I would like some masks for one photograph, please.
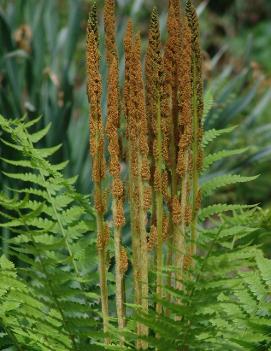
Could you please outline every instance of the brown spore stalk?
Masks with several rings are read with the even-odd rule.
[[[138,267],[139,271],[141,305],[144,312],[148,312],[148,259],[147,238],[146,225],[147,207],[150,203],[149,199],[150,195],[148,191],[149,187],[148,183],[150,176],[148,158],[149,151],[148,140],[148,126],[145,105],[144,87],[141,63],[141,40],[138,33],[135,37],[134,45],[132,50],[133,64],[131,68],[130,93],[131,108],[127,126],[129,137],[129,146],[131,150],[131,173],[135,182],[132,188],[132,196],[135,207],[136,219],[136,231],[139,236],[140,259]],[[142,325],[140,331],[142,335],[148,335],[148,328]],[[142,342],[142,348],[147,350],[147,344]]]
[[[124,186],[121,177],[121,155],[119,137],[120,120],[119,97],[119,81],[118,58],[115,40],[116,31],[115,0],[106,0],[104,18],[107,61],[109,69],[108,79],[107,110],[107,120],[106,131],[108,139],[108,148],[110,156],[110,163],[109,168],[112,179],[112,208],[114,223],[114,242],[115,258],[116,304],[116,308],[118,320],[118,325],[121,330],[125,327],[125,303],[124,280],[124,275],[128,265],[128,258],[121,241],[122,229],[125,223],[123,203],[124,195]]]
[[[164,62],[165,75],[164,90],[165,97],[164,108],[164,114],[167,115],[169,128],[168,135],[169,135],[168,156],[167,166],[169,173],[170,194],[168,204],[170,216],[170,221],[169,225],[170,229],[170,233],[168,243],[168,250],[167,265],[171,265],[175,262],[176,251],[174,248],[180,232],[179,228],[181,217],[177,215],[177,211],[180,207],[180,201],[178,196],[180,185],[180,178],[177,172],[178,148],[181,130],[180,129],[179,84],[178,76],[179,76],[181,48],[180,33],[180,19],[177,17],[178,9],[175,2],[171,1],[170,0],[169,5],[167,25],[168,37],[163,58]],[[169,272],[168,280],[168,284],[172,284],[172,274]]]
[[[192,5],[191,0],[187,0],[186,7],[186,14],[191,32],[192,64],[191,72],[192,78],[192,126],[193,134],[192,155],[193,153],[192,162],[192,209],[191,232],[191,254],[196,255],[197,225],[197,219],[201,201],[201,196],[199,182],[199,176],[201,171],[203,155],[202,143],[203,127],[202,123],[203,107],[203,91],[202,68],[202,57],[200,45],[199,30],[199,23],[195,7]]]
[[[183,16],[182,32],[181,61],[179,79],[180,94],[179,98],[180,120],[179,118],[180,134],[177,167],[177,173],[181,180],[180,211],[180,232],[176,239],[176,246],[177,252],[174,263],[178,269],[176,288],[182,288],[182,271],[185,253],[186,249],[185,244],[186,229],[191,220],[190,190],[191,186],[191,176],[192,149],[193,137],[192,114],[191,97],[192,99],[192,80],[191,73],[192,61],[191,38],[191,32],[187,18]]]
[[[152,14],[149,32],[149,41],[145,64],[146,76],[146,96],[147,114],[149,125],[149,138],[151,138],[151,143],[149,143],[152,148],[152,179],[154,203],[153,208],[153,225],[150,240],[153,240],[153,234],[155,231],[157,240],[156,245],[156,271],[157,275],[156,282],[156,292],[160,299],[163,295],[162,288],[163,282],[162,278],[163,262],[163,223],[165,215],[164,212],[164,188],[168,186],[165,184],[165,155],[167,158],[167,153],[163,152],[167,149],[168,134],[167,136],[167,120],[162,112],[162,106],[164,95],[163,89],[164,77],[161,48],[159,21],[158,11],[155,7]],[[156,307],[157,312],[161,314],[162,308],[159,302]]]
[[[87,32],[87,76],[88,80],[87,85],[87,90],[90,107],[90,118],[89,122],[90,132],[90,151],[92,162],[92,177],[94,185],[94,194],[96,214],[97,230],[97,246],[99,262],[99,269],[101,296],[103,324],[105,334],[108,330],[109,323],[108,300],[107,273],[107,265],[106,261],[107,251],[107,247],[109,239],[109,230],[104,220],[105,209],[103,183],[106,169],[104,155],[104,130],[102,120],[101,100],[102,92],[102,86],[99,68],[98,34],[97,23],[96,6],[94,5],[92,9],[88,23]]]
[[[149,310],[149,295],[152,288],[149,274],[153,269],[151,262],[155,262],[156,284],[155,291],[158,298],[155,308],[159,318],[169,312],[163,309],[159,299],[163,299],[166,292],[165,285],[185,291],[184,278],[184,271],[193,267],[193,257],[196,253],[198,214],[200,203],[200,192],[199,179],[202,161],[202,134],[203,92],[201,70],[201,57],[198,22],[195,9],[189,0],[184,11],[178,0],[169,0],[168,35],[166,46],[162,46],[160,38],[159,17],[157,9],[153,10],[149,29],[148,44],[145,61],[145,82],[143,77],[141,43],[140,34],[134,35],[132,22],[128,21],[124,42],[125,62],[125,76],[123,90],[119,82],[119,61],[116,40],[115,0],[105,0],[105,10],[104,14],[107,72],[107,108],[105,133],[103,128],[101,103],[102,97],[102,85],[100,73],[96,6],[94,4],[88,25],[87,43],[88,93],[90,105],[90,150],[92,162],[92,174],[97,224],[97,240],[103,323],[105,332],[109,331],[107,275],[108,244],[110,232],[104,216],[112,214],[112,230],[114,239],[116,311],[117,313],[121,348],[125,343],[124,334],[126,322],[124,283],[124,277],[128,267],[128,255],[122,243],[122,234],[129,224],[132,243],[133,300],[146,315]],[[149,345],[144,339],[149,333],[148,328],[138,321],[136,328],[137,338],[136,349],[147,350]],[[163,277],[164,268],[175,267],[175,273],[169,268],[167,283]],[[105,202],[105,183],[109,184],[111,195]],[[106,172],[105,155],[108,160],[108,171]],[[175,298],[170,294],[170,301]],[[104,342],[110,343],[107,337]],[[109,146],[105,152],[105,144]],[[124,217],[124,207],[127,213]]]

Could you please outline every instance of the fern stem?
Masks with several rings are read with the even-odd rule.
[[[128,155],[128,172],[129,176],[128,183],[130,202],[130,219],[131,225],[132,247],[132,256],[133,270],[134,292],[134,301],[136,305],[141,306],[142,304],[142,284],[141,277],[140,256],[141,258],[140,249],[140,238],[137,231],[138,223],[137,213],[136,208],[136,204],[134,199],[133,188],[136,181],[133,176],[132,167],[132,157],[131,144],[129,140],[127,141]],[[141,336],[141,324],[137,322],[137,335]],[[141,349],[141,340],[136,340],[136,349]]]
[[[120,239],[121,235],[121,230],[118,228],[116,228],[114,234],[115,255],[116,261],[116,304],[117,308],[118,324],[120,329],[123,329],[125,326],[125,316],[124,301],[123,297],[124,297],[123,276],[121,272],[120,254],[121,246],[120,242],[121,243]]]
[[[144,208],[144,184],[140,173],[137,180],[138,184],[139,196],[139,219],[140,241],[140,264],[141,270],[140,268],[141,278],[141,302],[144,313],[148,313],[148,293],[149,289],[148,284],[148,259],[147,240],[147,236],[145,224],[146,222],[146,214]],[[143,325],[141,327],[142,335],[147,336],[148,334],[148,327]],[[142,158],[139,154],[138,161],[138,169],[142,169]],[[142,342],[142,348],[147,350],[148,346],[146,342]]]
[[[49,200],[52,205],[53,211],[55,215],[57,221],[62,235],[63,236],[66,248],[72,261],[73,267],[78,277],[80,276],[80,273],[71,248],[68,241],[66,233],[59,216],[54,202],[51,194],[46,185],[46,191],[48,195]],[[43,179],[45,185],[47,184],[44,176],[42,172],[40,170],[40,173]]]
[[[136,205],[133,192],[133,188],[136,181],[134,178],[132,168],[132,152],[131,143],[129,139],[127,140],[128,162],[128,187],[130,203],[130,218],[131,226],[132,248],[133,274],[134,278],[134,283],[135,303],[139,305],[141,304],[141,282],[139,274],[140,274],[139,261],[140,263],[140,239],[137,232],[136,228],[138,223],[136,211]]]
[[[185,214],[187,206],[187,201],[188,179],[189,175],[188,173],[189,151],[185,151],[184,160],[183,158],[184,166],[184,175],[181,182],[181,213],[180,211],[181,222],[179,226],[179,232],[176,238],[176,250],[175,267],[177,268],[176,281],[176,289],[183,290],[183,270],[185,250],[185,233],[186,229],[185,220]]]
[[[121,262],[121,227],[117,226],[115,226],[114,231],[114,246],[115,250],[116,272],[116,308],[117,312],[118,322],[119,329],[123,329],[125,326],[125,319],[124,296],[124,291],[123,276]],[[116,215],[116,200],[113,200],[113,208],[114,218]]]
[[[166,187],[163,169],[163,161],[164,157],[163,150],[167,149],[165,142],[164,133],[167,128],[162,122],[162,112],[164,112],[162,102],[162,98],[164,95],[163,87],[164,81],[164,72],[162,62],[161,46],[158,9],[155,6],[152,12],[149,30],[148,48],[145,61],[145,68],[146,82],[145,89],[146,93],[145,96],[146,112],[148,123],[148,135],[149,149],[151,149],[151,167],[152,177],[151,175],[153,201],[152,203],[153,225],[152,229],[155,233],[154,243],[150,242],[150,248],[155,242],[156,250],[156,292],[159,298],[162,298],[163,293],[162,289],[163,281],[162,275],[163,265],[163,222],[164,218],[163,213],[163,191]],[[160,303],[157,303],[156,310],[159,314],[163,311]]]
[[[97,230],[99,234],[97,249],[98,253],[99,267],[99,275],[100,283],[101,299],[102,309],[103,327],[104,333],[107,333],[109,328],[109,321],[108,300],[107,274],[107,268],[106,259],[107,257],[106,242],[103,242],[104,239],[106,241],[105,225],[104,221],[103,214],[98,211],[96,211]],[[95,192],[101,200],[102,192],[101,183],[95,183]],[[108,345],[109,340],[105,337],[105,341]]]
[[[198,161],[198,141],[199,127],[197,102],[196,69],[194,59],[192,65],[193,74],[192,93],[192,128],[193,132],[192,153],[193,162],[192,179],[192,211],[191,234],[191,254],[193,257],[196,253],[197,226],[198,216],[197,200],[199,192],[199,178],[198,165],[197,167]]]
[[[114,223],[114,235],[115,257],[116,267],[115,271],[116,281],[116,306],[119,329],[123,329],[125,325],[124,292],[123,278],[128,266],[128,258],[125,250],[121,245],[121,232],[122,228],[125,223],[125,219],[123,205],[123,198],[124,194],[123,183],[121,179],[121,166],[120,149],[118,133],[120,124],[119,95],[118,80],[119,73],[117,61],[113,54],[112,62],[110,62],[111,55],[108,51],[109,70],[108,81],[107,110],[107,116],[106,131],[109,143],[108,144],[108,148],[110,156],[109,170],[112,177],[112,208]],[[112,8],[111,7],[115,3],[108,0],[107,5],[108,18]],[[107,42],[111,43],[112,39],[108,38]],[[107,23],[110,23],[109,19],[107,18]],[[112,47],[110,51],[114,51]]]
[[[171,171],[171,200],[172,200],[176,197],[177,197],[178,192],[177,188],[178,184],[177,169],[176,159],[177,157],[177,150],[175,142],[175,136],[174,119],[173,114],[172,112],[171,121],[171,134],[170,149]],[[171,209],[170,213],[172,226],[172,241],[169,248],[170,252],[170,256],[172,257],[172,263],[176,261],[175,260],[176,253],[177,252],[173,253],[177,238],[178,234],[178,226],[173,218],[172,205],[171,203]],[[170,277],[172,277],[172,273],[170,273]]]
[[[141,245],[139,231],[139,221],[137,187],[137,172],[135,168],[137,161],[134,160],[137,158],[137,149],[135,145],[134,131],[136,127],[134,123],[134,112],[133,94],[135,94],[134,77],[135,72],[134,59],[134,45],[133,26],[131,21],[129,21],[127,27],[124,43],[125,53],[125,78],[124,95],[127,138],[127,148],[128,170],[128,185],[130,212],[130,217],[132,241],[132,257],[134,286],[134,301],[136,305],[141,306],[142,304],[142,286],[140,261],[141,257]],[[136,327],[138,336],[141,336],[141,323],[137,323]],[[138,338],[136,342],[136,349],[141,349],[141,340]]]
[[[163,283],[162,275],[163,265],[163,198],[162,189],[158,189],[155,193],[156,203],[156,214],[157,236],[156,265],[157,273],[156,271],[157,276],[156,285],[156,292],[159,299],[161,299],[163,295],[163,291],[162,287]],[[162,167],[163,163],[162,148],[162,133],[161,116],[160,101],[159,97],[157,104],[157,118],[156,122],[157,124],[157,149],[158,155],[157,159],[155,163],[155,169],[161,177],[163,171]],[[156,308],[157,313],[162,313],[162,307],[160,303],[157,303]]]
[[[167,286],[170,287],[173,285],[172,281],[173,275],[171,269],[173,262],[173,223],[172,218],[170,215],[169,222],[169,236],[167,242],[167,248],[166,265],[168,269],[167,276]],[[167,294],[167,299],[168,301],[172,301],[172,295],[169,291]],[[168,309],[166,309],[165,313],[167,317],[170,317],[170,310]]]
[[[186,13],[192,37],[191,45],[192,49],[192,67],[191,71],[192,75],[192,125],[193,131],[192,150],[193,154],[192,158],[193,162],[192,168],[192,212],[191,235],[191,254],[196,255],[196,249],[198,212],[201,200],[200,198],[199,175],[202,168],[202,160],[203,156],[202,147],[202,136],[203,132],[202,129],[203,101],[202,63],[202,59],[199,36],[199,23],[195,7],[192,4],[191,0],[187,0],[186,5]]]
[[[107,279],[106,258],[106,251],[102,249],[98,249],[99,267],[100,284],[101,296],[102,311],[103,325],[103,329],[104,333],[107,333],[109,328],[109,324],[108,303],[108,296]],[[109,344],[109,341],[106,337],[105,342]]]

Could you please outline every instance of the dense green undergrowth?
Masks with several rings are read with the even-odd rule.
[[[63,178],[62,173],[65,164],[54,165],[49,161],[50,157],[58,148],[37,148],[33,146],[49,131],[29,132],[35,122],[5,120],[1,117],[2,143],[16,151],[16,159],[3,159],[4,164],[9,165],[9,170],[5,169],[4,176],[8,179],[16,179],[12,186],[1,193],[1,226],[10,231],[8,250],[1,260],[0,298],[1,350],[97,350],[105,348],[116,350],[133,349],[135,339],[134,326],[136,321],[146,324],[152,331],[148,339],[150,349],[186,350],[189,344],[189,350],[270,350],[270,290],[271,262],[265,258],[259,246],[254,244],[258,236],[264,229],[259,227],[261,212],[257,208],[249,209],[239,205],[218,205],[205,208],[201,211],[201,226],[199,240],[200,255],[196,259],[196,265],[194,271],[188,270],[184,293],[168,287],[168,292],[173,300],[164,299],[160,302],[170,313],[170,317],[163,316],[158,319],[153,308],[147,316],[129,304],[129,320],[124,332],[127,346],[114,346],[114,341],[120,337],[120,333],[114,330],[114,320],[109,333],[112,340],[112,346],[102,346],[101,321],[99,314],[98,282],[93,212],[88,199],[74,190],[75,178]],[[222,133],[214,130],[205,134],[205,142]],[[110,301],[114,302],[114,277],[110,278]],[[160,333],[161,339],[152,338],[152,333]],[[114,261],[110,260],[109,270],[114,271]],[[233,215],[226,215],[230,209]],[[181,299],[182,305],[175,302]],[[128,273],[127,280],[132,278]]]

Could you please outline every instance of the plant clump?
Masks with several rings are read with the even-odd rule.
[[[134,303],[141,307],[143,312],[148,313],[151,288],[150,273],[154,271],[156,275],[155,292],[161,300],[165,295],[164,287],[169,283],[175,289],[182,290],[183,271],[192,264],[193,257],[196,253],[197,223],[197,216],[200,205],[200,194],[199,177],[202,165],[202,127],[203,99],[198,20],[192,2],[188,0],[184,9],[178,1],[169,1],[169,6],[167,27],[168,35],[165,45],[161,44],[158,9],[154,8],[151,17],[145,63],[143,65],[140,33],[136,32],[130,19],[124,36],[125,68],[125,77],[123,90],[119,86],[119,68],[116,33],[115,1],[106,0],[104,13],[106,56],[108,70],[106,123],[102,124],[101,107],[101,80],[99,70],[99,39],[95,3],[92,9],[88,26],[87,52],[88,74],[88,91],[90,107],[90,138],[94,194],[97,217],[100,283],[104,330],[108,332],[108,264],[105,260],[110,233],[105,218],[107,208],[111,211],[113,218],[112,235],[114,239],[116,308],[119,330],[124,329],[126,324],[125,307],[125,274],[130,260],[134,278]],[[125,223],[129,224],[132,243],[131,258],[122,244],[122,234]],[[111,178],[112,199],[104,202],[106,192],[104,182],[107,176]],[[148,336],[148,326],[137,323],[137,334],[142,337]],[[148,349],[147,342],[138,340],[137,349]],[[155,311],[159,314],[166,313],[158,300]],[[176,271],[170,271],[165,275],[165,269],[173,265]],[[107,151],[110,157],[105,167]],[[128,213],[125,219],[124,208],[128,208]]]

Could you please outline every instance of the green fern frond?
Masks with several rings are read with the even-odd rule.
[[[19,350],[27,349],[40,350],[72,350],[72,345],[68,334],[64,332],[61,320],[61,316],[54,310],[40,300],[35,297],[33,290],[20,279],[18,278],[17,273],[13,264],[3,256],[0,259],[0,323],[14,342],[14,346]],[[44,318],[45,311],[47,311],[47,317]],[[59,334],[59,329],[63,330]]]
[[[244,183],[255,180],[258,176],[245,177],[245,176],[226,174],[228,175],[217,176],[210,179],[203,183],[201,188],[204,195],[207,196],[211,194],[219,188],[240,183]]]
[[[231,127],[223,129],[211,129],[205,132],[203,137],[202,144],[204,148],[210,143],[216,139],[218,137],[224,134],[228,134],[232,132],[236,127],[237,126],[232,126],[234,127]]]
[[[46,127],[42,129],[35,133],[31,134],[29,134],[29,138],[32,143],[35,144],[42,140],[45,136],[46,137],[50,129],[52,124],[50,122]]]
[[[92,334],[89,330],[95,331],[99,319],[96,307],[98,300],[88,295],[86,287],[93,286],[93,293],[96,289],[96,281],[93,275],[96,269],[95,242],[91,237],[95,229],[93,218],[93,211],[85,197],[77,193],[74,188],[76,177],[65,179],[61,172],[65,167],[67,163],[53,165],[49,159],[60,147],[54,147],[40,150],[33,145],[48,133],[49,127],[37,133],[32,134],[27,131],[34,124],[16,120],[7,121],[0,116],[1,127],[5,132],[5,146],[17,149],[17,160],[2,159],[4,165],[12,166],[16,171],[8,172],[2,171],[3,175],[8,179],[12,185],[7,192],[0,193],[1,205],[0,213],[1,219],[1,226],[10,231],[9,254],[17,259],[24,267],[17,279],[23,283],[24,279],[32,282],[24,296],[19,295],[22,302],[27,301],[29,311],[24,307],[21,315],[14,311],[11,317],[1,324],[10,330],[5,337],[11,345],[16,343],[10,335],[16,329],[15,336],[18,340],[18,349],[37,350],[77,350],[87,345]],[[32,309],[35,301],[43,304],[46,300],[46,305],[40,315],[36,316]],[[57,317],[58,325],[55,329],[49,324],[51,312]],[[23,328],[23,314],[29,322],[29,327]],[[45,313],[48,313],[48,317],[41,325]],[[26,296],[31,296],[34,300],[26,300]],[[16,282],[11,280],[11,286],[16,286]],[[10,294],[4,298],[9,302]]]
[[[205,119],[211,110],[214,104],[214,97],[211,90],[209,88],[204,95],[204,107],[203,116],[203,120],[205,120]]]
[[[224,150],[214,153],[210,154],[205,157],[203,167],[203,171],[205,171],[209,169],[215,162],[223,160],[225,158],[227,158],[242,154],[248,150],[248,148],[242,148],[240,149]]]
[[[235,211],[242,210],[254,207],[254,205],[250,205],[232,204],[217,204],[206,207],[200,210],[200,214],[199,215],[201,220],[203,220],[207,218],[209,218],[214,215],[218,215],[223,213],[224,212]]]

